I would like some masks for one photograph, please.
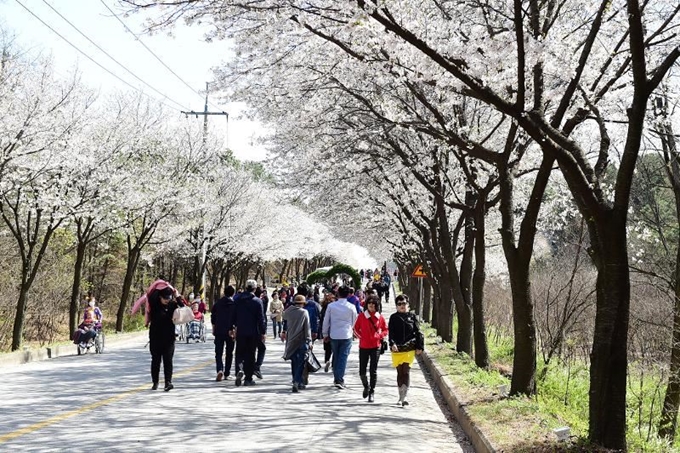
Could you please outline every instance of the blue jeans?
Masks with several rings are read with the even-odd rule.
[[[282,330],[282,322],[278,322],[273,319],[272,320],[273,334],[275,339],[279,338],[280,335]]]
[[[305,363],[306,352],[308,348],[306,344],[304,344],[291,356],[291,363],[293,382],[296,384],[303,384],[303,371]]]
[[[348,357],[351,349],[352,339],[331,339],[331,346],[333,358],[333,367],[334,381],[337,383],[344,383],[344,378]]]

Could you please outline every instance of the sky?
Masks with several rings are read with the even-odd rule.
[[[145,33],[143,24],[146,17],[143,13],[126,17],[117,0],[0,0],[0,27],[7,33],[14,36],[16,44],[28,52],[52,55],[57,74],[66,76],[77,66],[86,84],[101,91],[102,95],[115,91],[140,91],[161,102],[173,113],[169,118],[175,121],[203,122],[203,117],[185,116],[180,111],[203,111],[205,102],[205,83],[213,80],[212,68],[229,59],[230,51],[228,43],[223,41],[206,42],[202,39],[204,30],[179,24],[172,30],[172,35],[162,31],[151,35]],[[267,149],[257,144],[257,138],[266,133],[258,123],[237,118],[244,105],[221,102],[216,92],[209,96],[209,111],[228,112],[229,122],[222,116],[209,116],[209,132],[229,146],[239,160],[264,160]],[[127,82],[129,86],[94,63],[38,20],[35,15],[103,67]],[[139,43],[135,35],[167,66],[169,70]],[[127,70],[108,57],[106,53],[123,65]],[[133,36],[116,17],[131,29]],[[68,21],[80,30],[81,35]],[[115,17],[106,7],[114,11]]]

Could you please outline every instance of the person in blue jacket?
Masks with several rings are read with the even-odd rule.
[[[245,291],[235,300],[234,321],[234,329],[229,333],[236,341],[236,360],[238,371],[236,377],[235,385],[240,386],[242,382],[244,386],[256,385],[252,378],[254,373],[256,360],[255,355],[259,341],[266,341],[266,319],[261,299],[255,296],[254,292],[257,287],[257,281],[247,279]]]

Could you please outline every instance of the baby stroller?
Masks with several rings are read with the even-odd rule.
[[[93,346],[96,353],[100,354],[104,352],[105,338],[101,323],[97,323],[90,327],[82,325],[79,328],[74,334],[74,342],[77,346],[77,354],[80,355],[89,352]]]
[[[206,342],[205,328],[205,324],[203,319],[198,320],[194,320],[186,324],[185,325],[185,336],[187,345],[191,340],[197,342]]]

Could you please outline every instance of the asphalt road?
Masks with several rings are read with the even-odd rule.
[[[368,403],[361,397],[362,389],[358,375],[358,342],[354,342],[346,376],[347,390],[337,390],[332,385],[332,373],[319,372],[310,376],[308,389],[296,394],[290,392],[290,363],[281,359],[284,345],[269,333],[267,355],[262,370],[265,378],[252,387],[235,387],[233,380],[215,382],[214,348],[210,334],[206,343],[176,344],[174,391],[150,390],[150,356],[144,339],[119,345],[110,345],[102,355],[69,356],[0,369],[0,451],[145,451],[329,452],[472,452],[471,448],[458,427],[450,423],[440,409],[423,374],[415,362],[411,380],[410,407],[397,406],[396,374],[387,355],[381,357],[375,403]],[[317,357],[323,358],[322,346],[317,342]]]

